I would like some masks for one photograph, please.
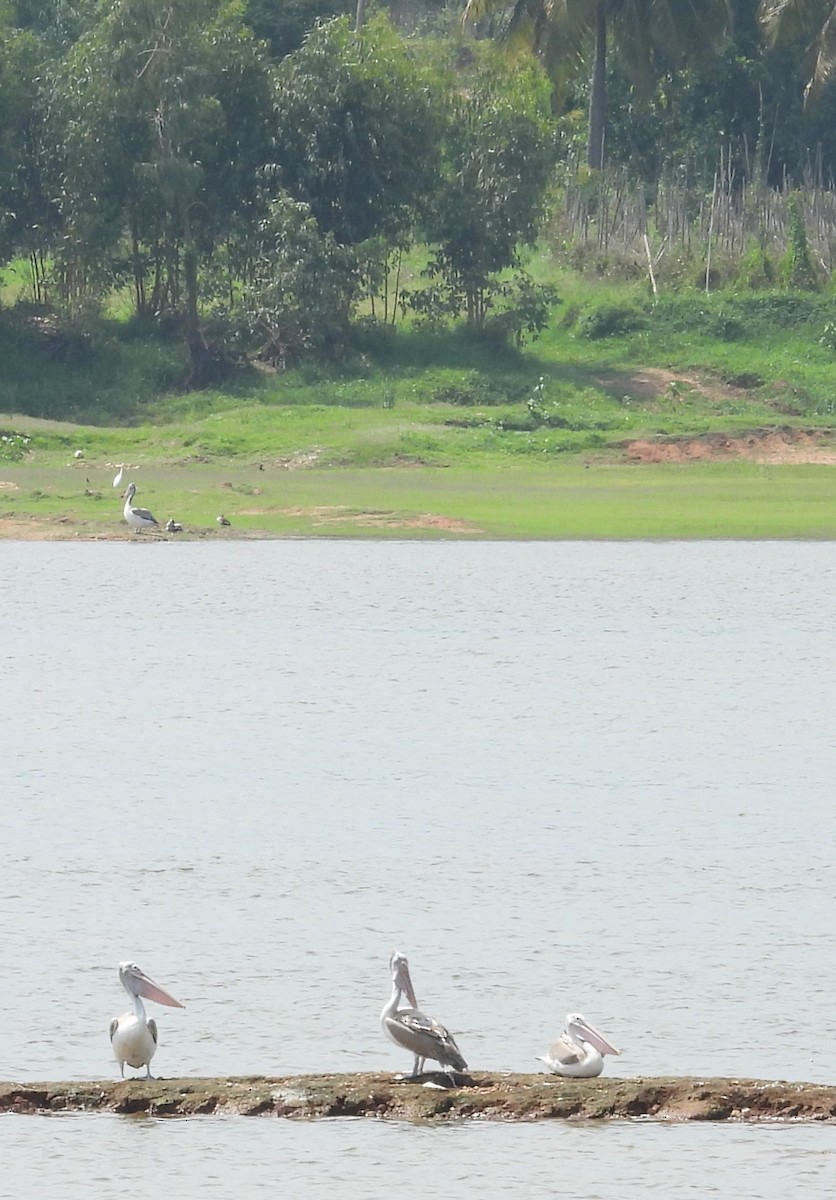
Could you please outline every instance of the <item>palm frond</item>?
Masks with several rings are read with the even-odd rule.
[[[810,80],[805,90],[805,102],[817,99],[824,87],[836,72],[836,7],[830,11],[821,28],[816,43],[816,51],[813,69]]]
[[[501,10],[509,7],[508,0],[467,0],[461,20],[463,27],[474,23]]]
[[[812,9],[821,10],[823,6],[817,2],[812,3],[804,0],[760,0],[758,11],[758,21],[772,43],[780,41],[792,41],[798,38],[811,35],[824,17],[824,13],[814,13]]]

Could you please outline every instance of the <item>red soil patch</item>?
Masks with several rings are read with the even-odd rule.
[[[833,430],[788,426],[752,429],[739,434],[711,433],[700,435],[661,435],[656,438],[636,439],[619,443],[627,460],[636,463],[653,463],[745,459],[764,464],[836,464],[836,447]],[[634,372],[624,372],[602,378],[597,381],[611,393],[626,396],[645,402],[664,399],[666,407],[690,393],[698,393],[702,399],[719,403],[744,397],[762,382],[758,379],[741,377],[739,382],[723,382],[697,375],[677,374],[661,369],[648,367]],[[796,412],[788,395],[787,402],[774,405],[778,411],[788,415]]]
[[[716,433],[697,436],[665,437],[654,439],[639,439],[622,444],[626,460],[637,463],[677,463],[681,462],[744,459],[764,464],[836,464],[836,450],[832,445],[832,431],[798,429],[790,427],[754,430],[738,435]]]

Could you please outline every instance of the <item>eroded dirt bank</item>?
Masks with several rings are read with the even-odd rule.
[[[836,462],[832,431],[824,429],[805,429],[786,426],[764,429],[754,429],[736,434],[710,432],[700,435],[661,435],[651,438],[628,440],[619,444],[626,460],[638,464],[739,461],[746,460],[771,466],[813,464],[833,466]]]
[[[761,1080],[665,1078],[566,1080],[540,1075],[472,1075],[467,1085],[450,1090],[440,1085],[443,1077],[431,1077],[430,1086],[398,1082],[390,1075],[361,1074],[302,1076],[279,1078],[258,1077],[53,1083],[0,1083],[0,1112],[41,1113],[97,1111],[155,1116],[188,1116],[200,1114],[261,1115],[305,1119],[342,1116],[358,1116],[412,1120],[476,1119],[515,1121],[570,1119],[643,1118],[678,1121],[836,1121],[836,1086]]]

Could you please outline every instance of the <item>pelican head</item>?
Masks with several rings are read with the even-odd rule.
[[[408,961],[405,955],[396,950],[390,957],[390,969],[392,977],[393,986],[406,996],[412,1008],[418,1007],[410,975]]]
[[[118,969],[120,982],[131,997],[140,996],[166,1006],[184,1008],[185,1006],[152,980],[145,973],[136,963],[127,960],[119,963]]]
[[[603,1055],[608,1054],[618,1056],[621,1052],[607,1041],[602,1034],[579,1013],[569,1013],[566,1018],[566,1031],[577,1041],[582,1041],[590,1044]]]

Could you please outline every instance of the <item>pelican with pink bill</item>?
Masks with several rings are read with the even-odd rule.
[[[422,1075],[426,1058],[437,1061],[443,1070],[455,1080],[455,1073],[467,1071],[467,1065],[450,1031],[433,1018],[419,1011],[406,957],[397,951],[389,958],[393,989],[390,999],[381,1012],[381,1023],[384,1033],[397,1045],[411,1052],[415,1059],[410,1079],[417,1079]],[[402,998],[406,999],[408,1005],[400,1007]]]
[[[580,1013],[567,1014],[565,1030],[544,1056],[538,1056],[539,1060],[545,1063],[552,1073],[565,1077],[591,1078],[599,1076],[603,1070],[605,1054],[620,1055],[619,1051]]]
[[[110,1038],[115,1058],[119,1063],[123,1079],[126,1064],[135,1069],[146,1067],[146,1077],[151,1079],[150,1062],[156,1051],[158,1042],[158,1033],[156,1020],[147,1018],[142,997],[165,1006],[181,1008],[185,1006],[152,980],[137,964],[130,961],[124,961],[119,964],[119,979],[133,1003],[133,1010],[113,1019],[110,1023]]]

